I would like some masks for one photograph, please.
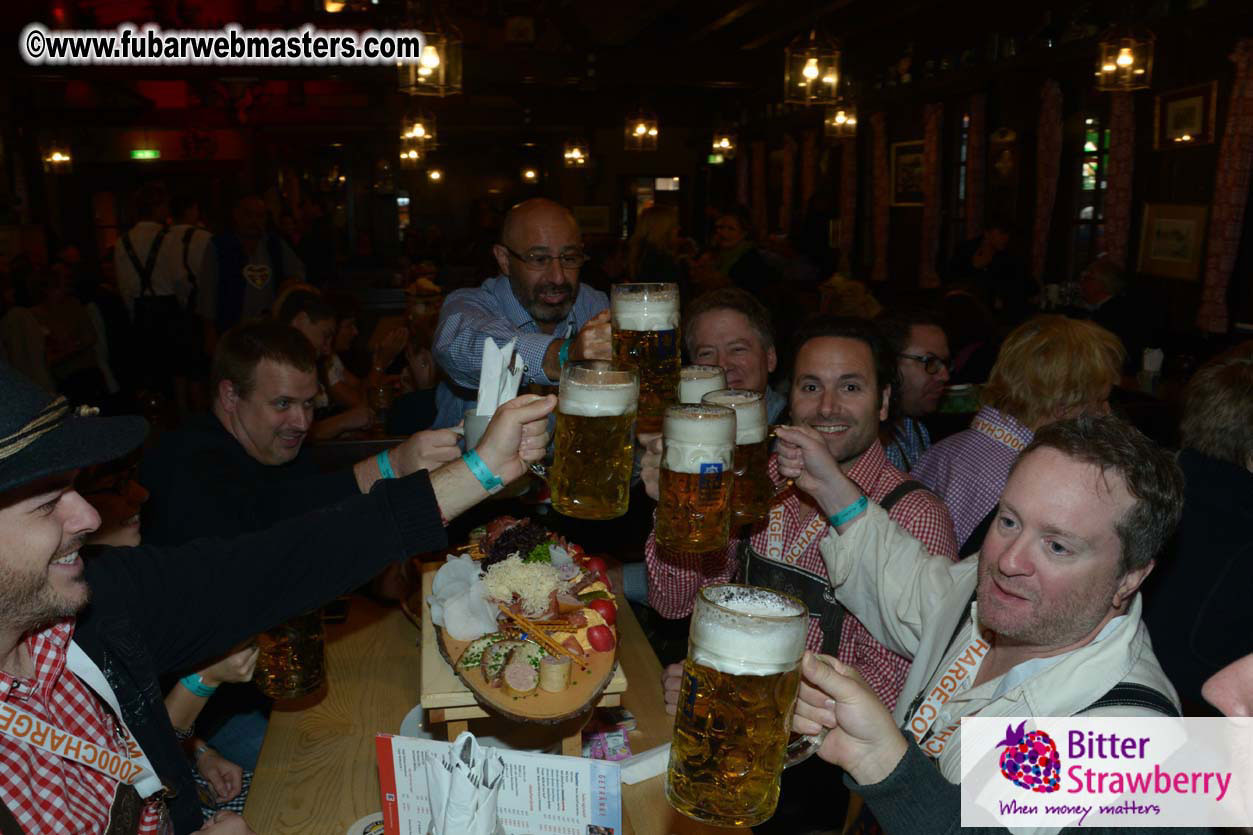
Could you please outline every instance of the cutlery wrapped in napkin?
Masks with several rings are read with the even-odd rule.
[[[452,744],[447,754],[441,757],[429,757],[425,764],[427,785],[432,817],[427,835],[503,835],[504,831],[497,818],[497,801],[504,769],[500,756],[494,751],[481,748],[473,734],[467,731],[460,734]]]
[[[475,409],[476,414],[483,416],[491,416],[501,404],[509,401],[517,396],[525,366],[516,353],[516,339],[511,340],[502,347],[497,347],[492,338],[488,337],[484,339],[477,403]]]

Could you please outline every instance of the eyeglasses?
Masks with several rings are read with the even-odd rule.
[[[581,250],[566,250],[555,256],[545,251],[529,251],[524,254],[515,251],[502,243],[501,245],[508,253],[536,271],[541,271],[547,269],[555,258],[562,269],[574,270],[578,269],[587,262],[588,258]]]
[[[952,363],[950,359],[943,359],[932,354],[917,355],[905,353],[900,353],[898,356],[916,361],[922,364],[926,373],[933,376],[939,373],[941,369],[951,372],[952,367]]]

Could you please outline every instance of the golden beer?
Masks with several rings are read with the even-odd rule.
[[[324,680],[324,630],[321,608],[298,616],[258,636],[259,651],[254,673],[254,682],[263,694],[274,700],[293,699],[312,693],[320,688]]]
[[[659,499],[656,513],[655,534],[658,546],[674,550],[705,552],[724,548],[728,540],[731,516],[731,494],[734,482],[735,412],[721,405],[673,405],[666,410],[663,428],[663,450],[659,481]]]
[[[721,367],[708,365],[690,365],[681,367],[678,392],[678,403],[693,404],[702,402],[702,397],[709,392],[720,390],[726,388],[725,371]]]
[[[761,392],[733,389],[723,389],[705,394],[702,402],[734,408],[736,415],[735,481],[732,496],[732,525],[750,524],[766,519],[774,490],[768,471],[769,447],[769,430],[764,396]]]
[[[638,369],[640,390],[637,429],[641,432],[655,432],[660,429],[666,406],[676,402],[681,363],[679,291],[676,284],[614,284],[611,297],[614,361]]]
[[[634,459],[634,427],[639,389],[635,370],[604,362],[572,362],[562,370],[554,440],[554,463],[547,473],[553,508],[564,515],[586,519],[610,519],[623,515],[628,508],[631,472]]]
[[[792,713],[800,677],[799,661],[804,649],[809,613],[800,601],[772,590],[727,584],[706,587],[698,595],[692,619],[688,657],[684,666],[666,782],[667,799],[674,808],[689,817],[715,825],[741,827],[757,825],[773,816],[779,795],[779,776],[786,763]]]

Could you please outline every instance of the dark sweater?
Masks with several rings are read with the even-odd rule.
[[[908,743],[906,754],[887,777],[878,783],[862,786],[845,773],[844,781],[848,788],[860,795],[886,835],[946,835],[959,832],[963,835],[1003,835],[1009,829],[998,827],[961,827],[960,786],[949,782],[921,750],[908,734],[904,734]],[[1153,835],[1166,831],[1206,835],[1207,829],[1174,828],[1167,830],[1152,828],[1067,827],[1060,830],[1061,835]],[[1039,796],[1023,795],[1034,802]]]
[[[1212,458],[1186,448],[1177,457],[1186,479],[1184,509],[1174,542],[1160,560],[1146,585],[1144,620],[1150,631],[1154,652],[1187,707],[1205,709],[1200,690],[1205,680],[1229,663],[1253,651],[1253,609],[1249,604],[1249,593],[1253,585],[1253,473],[1233,464]]]
[[[203,824],[199,801],[189,764],[175,738],[163,700],[159,676],[193,668],[242,640],[364,583],[388,564],[415,553],[446,547],[447,540],[426,471],[407,478],[378,482],[370,492],[247,536],[231,539],[199,540],[177,548],[110,548],[85,564],[93,600],[77,619],[75,640],[103,671],[119,700],[124,719],[165,784],[177,793],[168,800],[177,833],[193,832]]]
[[[360,492],[351,469],[327,474],[319,473],[308,449],[303,447],[293,461],[281,466],[267,466],[250,457],[239,442],[227,432],[215,415],[205,414],[190,418],[184,428],[164,434],[154,449],[145,453],[138,478],[151,495],[141,514],[143,542],[156,545],[175,545],[206,536],[229,537],[262,530],[280,521],[338,502]]]

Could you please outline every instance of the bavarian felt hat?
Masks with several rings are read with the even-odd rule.
[[[90,409],[71,410],[65,398],[45,392],[5,362],[0,362],[0,493],[49,475],[105,462],[121,456],[139,446],[147,433],[147,422],[138,416],[104,417],[93,416]]]

